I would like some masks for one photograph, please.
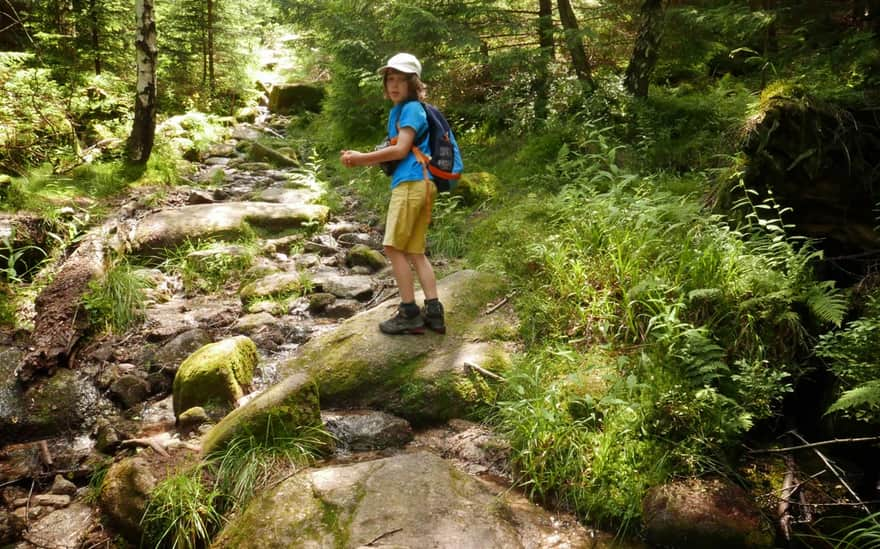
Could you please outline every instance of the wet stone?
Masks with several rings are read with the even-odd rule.
[[[53,480],[53,483],[50,489],[50,493],[60,495],[72,496],[76,493],[77,487],[74,483],[66,479],[60,475],[56,475]]]
[[[328,431],[336,437],[339,449],[353,451],[377,450],[393,447],[402,447],[413,438],[413,432],[409,423],[403,419],[381,411],[365,410],[361,411],[329,411],[322,414],[322,418]]]
[[[305,242],[304,247],[305,252],[317,253],[321,255],[331,255],[339,251],[339,247],[336,241],[332,236],[325,234],[319,235]]]

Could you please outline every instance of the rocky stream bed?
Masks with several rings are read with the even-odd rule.
[[[63,298],[73,285],[58,288],[54,303],[37,302],[34,333],[6,333],[0,343],[0,546],[18,549],[137,546],[142,528],[140,520],[150,494],[161,479],[219,447],[243,427],[284,409],[288,421],[318,420],[335,438],[331,453],[308,469],[283,471],[244,508],[232,514],[214,542],[214,547],[385,547],[512,548],[639,547],[641,542],[613,541],[613,535],[582,526],[572,516],[530,503],[511,483],[507,444],[486,426],[467,420],[502,380],[515,344],[516,318],[505,297],[505,282],[494,276],[440,264],[440,295],[448,310],[449,334],[393,337],[378,333],[377,322],[393,313],[397,293],[381,248],[379,216],[364,216],[354,198],[343,194],[343,213],[332,215],[321,202],[327,187],[297,161],[295,151],[273,150],[257,143],[263,135],[283,133],[287,119],[273,115],[231,126],[228,138],[197,161],[189,186],[174,188],[157,203],[146,190],[136,192],[81,242],[94,243],[90,253],[122,253],[144,265],[138,272],[150,281],[145,321],[120,334],[83,332],[80,302]],[[194,290],[164,263],[167,253],[189,242],[213,241],[213,246],[190,251],[187,260],[208,267],[219,258],[232,262],[245,252],[240,242],[244,235],[258,251],[245,274],[217,288]],[[680,525],[712,522],[714,529],[736,532],[734,540],[752,539],[767,526],[744,499],[734,514],[716,510],[710,501],[699,502],[701,517],[668,511],[675,498],[664,496],[657,536],[671,529],[662,517],[672,517]],[[219,358],[222,381],[200,378],[189,365],[211,352]],[[693,489],[703,494],[732,489],[706,484]],[[739,504],[729,493],[722,504],[727,510]],[[99,485],[94,480],[99,469],[108,470]]]

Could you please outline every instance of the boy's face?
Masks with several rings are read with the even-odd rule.
[[[385,87],[387,95],[394,103],[398,103],[408,98],[409,94],[409,78],[407,74],[393,70],[388,70],[385,79]]]

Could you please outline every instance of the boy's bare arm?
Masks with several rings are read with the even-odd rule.
[[[349,150],[342,151],[340,159],[342,164],[347,167],[376,165],[381,162],[392,161],[402,159],[409,153],[412,148],[415,136],[415,131],[409,127],[405,127],[400,130],[396,144],[390,146],[379,150],[365,153]]]

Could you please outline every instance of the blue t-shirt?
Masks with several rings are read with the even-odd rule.
[[[409,101],[394,105],[390,111],[388,123],[388,135],[393,138],[398,135],[397,124],[400,128],[411,127],[415,132],[415,139],[421,151],[425,152],[429,151],[428,123],[425,110],[418,101]],[[391,189],[395,188],[400,182],[423,180],[425,176],[425,172],[422,166],[418,161],[411,150],[399,163],[392,176]],[[429,178],[433,179],[429,173]]]

